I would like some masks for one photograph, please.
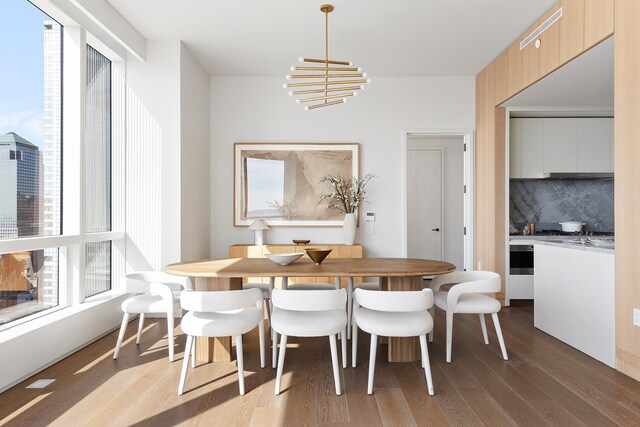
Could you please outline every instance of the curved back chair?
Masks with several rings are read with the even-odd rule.
[[[420,341],[422,365],[424,366],[429,395],[434,394],[426,337],[433,327],[433,321],[428,311],[433,305],[433,292],[429,289],[418,291],[401,291],[393,292],[356,289],[353,294],[354,308],[352,322],[352,366],[356,368],[357,353],[358,327],[371,335],[368,384],[368,394],[372,394],[378,336],[395,337],[409,337],[418,336]]]
[[[167,318],[169,359],[172,363],[174,359],[174,327],[175,303],[179,298],[181,289],[190,290],[194,289],[191,280],[187,277],[176,276],[157,271],[143,271],[125,275],[125,292],[139,294],[125,300],[121,303],[121,308],[124,313],[113,357],[117,360],[129,319],[132,314],[139,314],[139,322],[136,340],[136,344],[140,343],[145,314],[156,313],[166,314]]]
[[[471,271],[469,272],[453,272],[435,277],[431,282],[430,287],[433,291],[435,296],[435,304],[431,312],[433,317],[436,306],[446,312],[446,362],[451,363],[451,357],[453,322],[453,314],[458,313],[464,313],[479,314],[482,331],[485,344],[489,344],[484,314],[491,314],[504,361],[509,359],[508,357],[499,321],[497,313],[501,310],[501,303],[494,298],[484,294],[499,292],[501,288],[501,278],[497,273],[485,271]],[[448,291],[439,291],[443,285],[452,285]],[[433,341],[433,333],[430,333],[430,341]]]
[[[281,334],[280,349],[277,367],[275,390],[277,396],[280,392],[281,382],[288,336],[307,337],[329,336],[333,370],[336,394],[341,395],[340,381],[338,370],[338,363],[336,335],[341,332],[346,332],[347,316],[345,309],[347,295],[345,289],[335,290],[311,290],[307,291],[297,290],[284,290],[274,289],[272,295],[273,311],[272,315],[273,343],[274,356],[277,348],[277,334]],[[342,348],[343,367],[346,367],[346,340],[342,339]]]
[[[182,308],[189,311],[183,318],[181,322],[181,328],[187,336],[187,340],[178,391],[179,396],[183,394],[189,358],[193,348],[194,337],[212,337],[235,336],[237,357],[239,391],[240,395],[245,395],[244,380],[244,370],[242,334],[246,333],[258,326],[259,330],[261,368],[265,366],[263,303],[263,293],[258,289],[248,289],[246,290],[206,292],[190,291],[182,292],[181,303]]]

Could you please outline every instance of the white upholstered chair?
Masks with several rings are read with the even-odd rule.
[[[122,302],[121,308],[124,313],[113,357],[117,360],[129,319],[132,314],[139,314],[139,322],[136,340],[136,344],[140,343],[145,314],[167,314],[169,359],[172,363],[174,359],[174,327],[175,305],[179,299],[181,289],[192,290],[193,286],[190,278],[171,275],[162,272],[150,271],[144,271],[125,275],[126,282],[125,287],[127,293],[134,293],[138,294]]]
[[[242,334],[246,333],[259,326],[260,359],[262,369],[265,365],[264,318],[263,295],[259,289],[248,289],[246,290],[209,292],[187,291],[183,292],[181,298],[181,307],[189,312],[181,320],[181,328],[187,336],[183,363],[178,391],[179,396],[183,394],[190,355],[194,348],[193,344],[195,337],[218,337],[235,336],[237,359],[239,391],[240,395],[245,395],[244,378],[243,339]]]
[[[352,277],[348,277],[348,284],[347,288],[348,296],[347,304],[348,310],[348,322],[347,335],[348,339],[351,339],[352,320],[353,314],[353,293],[355,289],[373,290],[377,291],[381,290],[378,278],[373,278],[369,277],[365,279],[362,283],[355,283],[354,278]]]
[[[278,358],[275,392],[276,395],[280,393],[281,384],[287,341],[288,336],[307,337],[329,336],[336,394],[341,395],[336,337],[339,332],[346,332],[347,318],[345,307],[347,297],[345,289],[335,290],[311,290],[307,291],[295,290],[284,290],[274,289],[272,296],[273,310],[272,317],[273,343],[274,355],[277,347],[277,335],[281,333],[280,350]],[[342,339],[342,348],[343,367],[346,367],[346,340]]]
[[[482,331],[485,344],[489,344],[484,314],[491,314],[504,360],[508,360],[508,357],[499,321],[497,313],[501,310],[501,303],[494,298],[484,294],[499,292],[501,288],[501,279],[497,273],[485,271],[472,271],[468,272],[453,272],[435,277],[431,282],[430,287],[433,291],[435,296],[435,304],[431,311],[433,317],[436,306],[446,312],[446,362],[451,363],[451,356],[453,325],[453,315],[457,313],[479,314]],[[448,291],[440,291],[441,286],[452,284]],[[433,341],[433,331],[430,335],[430,341]]]
[[[420,341],[422,366],[424,366],[429,395],[434,394],[427,344],[427,334],[432,331],[433,321],[428,310],[433,306],[433,294],[431,290],[427,289],[419,291],[400,291],[392,292],[358,289],[354,290],[354,306],[352,332],[352,366],[356,368],[358,333],[358,327],[371,335],[368,384],[367,394],[372,394],[378,336],[395,337],[411,337],[418,336]]]

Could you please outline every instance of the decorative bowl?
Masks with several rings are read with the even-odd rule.
[[[332,249],[328,248],[307,248],[309,249],[304,249],[307,255],[314,261],[316,265],[320,265],[324,259],[328,256]]]
[[[309,244],[310,242],[310,240],[306,239],[308,240],[299,239],[295,239],[293,240],[292,240],[294,244],[298,245],[302,245]]]
[[[265,254],[265,257],[274,262],[281,265],[288,265],[292,263],[297,260],[305,254],[302,253],[286,253],[282,254]]]

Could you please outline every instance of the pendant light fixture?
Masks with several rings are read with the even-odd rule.
[[[352,62],[347,61],[329,60],[328,30],[328,15],[334,10],[334,6],[330,4],[323,4],[320,9],[325,15],[325,59],[299,58],[300,63],[322,64],[314,66],[305,65],[291,67],[291,71],[301,71],[306,73],[286,75],[287,80],[296,82],[283,84],[283,88],[297,88],[289,92],[290,96],[304,95],[296,99],[296,103],[305,103],[320,102],[305,106],[305,110],[309,110],[346,103],[348,97],[356,96],[359,90],[363,90],[365,86],[370,80],[360,67],[353,66]]]

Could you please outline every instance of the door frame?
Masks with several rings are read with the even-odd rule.
[[[445,163],[444,159],[445,153],[444,147],[423,147],[409,148],[407,143],[407,153],[409,150],[416,151],[435,151],[440,152],[441,182],[441,188],[440,213],[441,217],[440,226],[443,231],[446,230],[445,225],[446,221],[444,209],[445,178]],[[441,238],[441,243],[440,247],[441,253],[441,258],[444,258],[445,250],[445,244],[444,231]],[[406,244],[408,245],[408,232],[407,235],[407,240]],[[408,166],[407,168],[407,174],[405,174],[405,178],[408,173]],[[407,218],[407,229],[408,227],[408,216]],[[407,180],[407,186],[408,184],[408,178]],[[407,195],[408,193],[408,187],[407,189]],[[407,199],[406,198],[408,204],[408,197]],[[408,253],[408,248],[406,249]],[[405,252],[405,256],[407,255]]]
[[[401,187],[401,220],[402,256],[407,258],[408,225],[407,210],[408,194],[407,190],[408,156],[408,136],[426,136],[430,137],[447,136],[460,136],[466,146],[464,154],[464,184],[467,190],[464,197],[464,224],[467,232],[464,239],[464,270],[473,271],[474,247],[474,228],[475,174],[475,142],[473,129],[447,129],[443,130],[433,129],[402,129],[402,138],[401,175],[402,182]]]

